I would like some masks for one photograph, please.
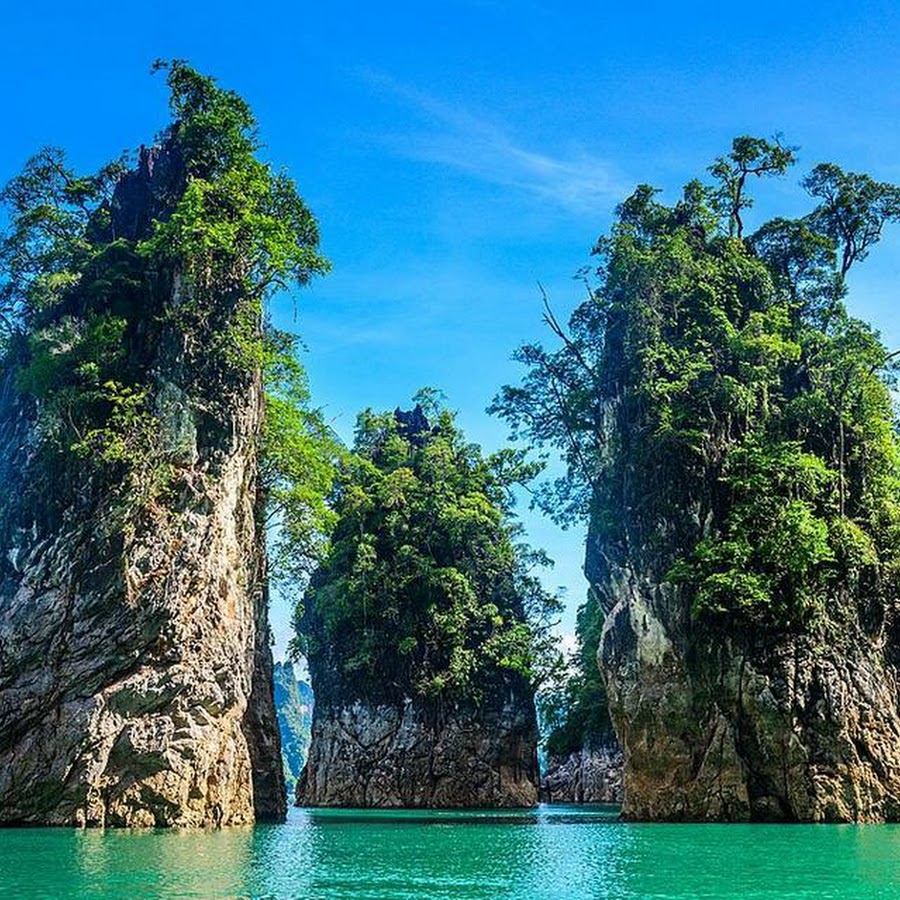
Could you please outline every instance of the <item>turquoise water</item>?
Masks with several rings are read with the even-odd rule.
[[[900,897],[900,826],[726,826],[631,825],[619,823],[610,808],[549,806],[532,813],[454,812],[429,813],[326,811],[293,811],[286,825],[199,832],[105,832],[52,829],[12,829],[0,831],[0,898],[99,898],[125,900],[144,898],[297,898],[301,900],[341,898],[467,900],[567,900],[571,898],[895,898]]]

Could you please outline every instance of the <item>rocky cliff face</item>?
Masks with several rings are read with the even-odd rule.
[[[539,780],[536,715],[531,689],[525,680],[512,672],[496,676],[493,684],[484,686],[481,703],[440,703],[400,696],[387,685],[373,684],[363,693],[358,682],[343,673],[338,650],[333,644],[318,643],[318,650],[309,655],[310,676],[315,694],[311,740],[307,760],[297,785],[296,805],[329,807],[420,808],[463,807],[527,807],[537,804]]]
[[[138,507],[123,503],[121,485],[84,466],[74,466],[56,481],[34,485],[32,464],[40,446],[39,412],[13,389],[14,372],[6,379],[0,412],[0,440],[4,487],[15,498],[0,565],[0,822],[125,826],[238,824],[284,816],[284,788],[272,690],[272,667],[266,605],[263,533],[259,525],[256,447],[262,411],[260,378],[211,358],[208,345],[219,320],[211,316],[209,335],[186,335],[170,315],[184,299],[177,271],[161,280],[166,290],[131,330],[132,349],[146,362],[145,372],[169,475],[166,490]],[[181,170],[175,148],[142,152],[139,168],[120,182],[110,211],[114,237],[139,238],[180,191]],[[222,319],[234,298],[222,297]]]
[[[404,704],[376,704],[361,700],[325,705],[317,695],[309,756],[297,787],[297,803],[302,806],[438,808],[443,807],[528,807],[538,802],[535,720],[529,696],[509,688],[487,699],[481,707],[461,706],[433,709],[409,699]]]
[[[726,638],[703,633],[690,619],[687,599],[679,588],[664,582],[662,568],[648,561],[618,562],[590,535],[586,571],[601,597],[606,614],[599,659],[607,684],[611,714],[625,758],[623,815],[631,819],[676,820],[873,821],[894,820],[900,816],[900,721],[897,670],[898,634],[888,621],[861,615],[842,632],[812,636],[739,634]]]
[[[546,771],[541,781],[541,800],[548,803],[600,803],[615,804],[622,803],[624,795],[623,788],[624,758],[614,738],[602,743],[574,750],[562,756],[548,756]]]

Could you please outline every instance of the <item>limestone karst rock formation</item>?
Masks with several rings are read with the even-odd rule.
[[[492,406],[511,421],[515,434],[561,450],[569,477],[548,484],[544,506],[560,520],[583,514],[588,520],[585,573],[601,612],[594,619],[610,716],[625,758],[624,816],[642,820],[877,821],[900,818],[900,727],[898,599],[900,595],[900,448],[896,425],[896,352],[849,306],[851,269],[864,260],[887,224],[900,220],[900,187],[820,162],[799,182],[815,204],[803,217],[744,223],[752,178],[785,175],[795,160],[794,147],[743,134],[706,171],[714,180],[695,179],[670,206],[652,185],[641,184],[619,205],[613,227],[596,241],[592,291],[563,327],[546,306],[556,350],[525,344],[517,356],[528,368],[520,386],[506,386]]]
[[[360,419],[357,456],[337,503],[338,518],[329,553],[311,580],[300,609],[299,630],[305,643],[315,701],[309,754],[296,791],[299,805],[365,807],[527,807],[538,803],[537,723],[530,669],[532,625],[525,594],[535,606],[545,596],[519,575],[519,563],[490,472],[477,446],[465,443],[450,413],[437,412],[432,424],[418,405],[412,410]]]
[[[595,803],[618,804],[623,802],[623,787],[624,759],[615,739],[610,735],[606,740],[595,742],[563,754],[548,754],[547,765],[541,781],[541,800],[548,803]]]
[[[625,757],[624,816],[649,820],[882,821],[900,818],[900,710],[896,662],[900,648],[895,623],[878,615],[868,620],[863,609],[852,628],[823,640],[814,635],[735,633],[726,640],[706,636],[691,619],[689,600],[680,587],[664,582],[665,562],[653,561],[651,553],[618,560],[589,537],[587,572],[605,607],[605,621],[598,659],[606,679],[610,710]]]
[[[41,450],[41,410],[15,388],[16,371],[5,372],[0,401],[0,476],[6,499],[0,558],[0,822],[125,826],[238,824],[284,817],[284,786],[272,691],[272,665],[256,453],[263,404],[259,373],[229,363],[209,350],[234,308],[235,292],[222,292],[204,328],[189,335],[179,327],[176,312],[186,296],[177,271],[158,273],[152,302],[137,315],[124,339],[143,370],[168,474],[167,489],[144,504],[122,503],[122,485],[76,460],[49,475],[34,463]],[[138,167],[119,180],[109,210],[109,237],[133,241],[146,236],[154,218],[165,217],[185,185],[177,141],[170,139],[163,146],[141,151]],[[77,326],[80,310],[69,311]]]
[[[315,673],[316,696],[309,756],[297,787],[297,804],[302,806],[407,808],[476,807],[530,807],[538,802],[537,733],[530,691],[513,680],[490,692],[482,705],[456,704],[441,708],[416,699],[375,701],[326,687],[320,673]]]

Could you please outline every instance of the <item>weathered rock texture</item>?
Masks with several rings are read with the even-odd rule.
[[[812,637],[736,631],[729,637],[704,633],[690,620],[688,600],[681,589],[664,582],[665,561],[654,561],[650,553],[634,552],[629,559],[602,545],[590,534],[586,573],[603,600],[605,621],[599,656],[607,684],[611,714],[625,758],[624,815],[629,819],[682,820],[882,821],[900,818],[900,723],[897,666],[900,635],[888,620],[862,611],[842,629]],[[704,516],[695,516],[698,530]]]
[[[481,706],[449,706],[439,710],[408,699],[404,704],[373,704],[362,700],[324,704],[317,691],[309,756],[298,785],[297,804],[305,806],[364,807],[528,807],[538,801],[537,739],[533,706],[527,692],[510,687],[485,700]]]
[[[548,803],[623,803],[624,758],[614,738],[610,737],[607,741],[571,751],[563,756],[550,756],[547,761],[547,767],[541,783],[541,800]]]
[[[26,483],[37,444],[36,411],[23,401],[6,378],[0,411],[0,465],[4,488],[22,497],[6,535],[0,566],[0,822],[131,826],[236,824],[283,817],[285,806],[279,742],[272,695],[272,666],[266,608],[263,533],[257,522],[258,494],[256,448],[262,405],[259,377],[211,360],[203,334],[189,337],[174,325],[158,324],[181,300],[177,273],[171,273],[159,303],[134,330],[132,351],[144,355],[165,457],[174,471],[167,492],[136,509],[123,507],[120,486],[85,468],[38,485]],[[113,204],[113,228],[117,236],[140,237],[178,192],[181,173],[176,150],[143,151],[139,169],[120,182]]]
[[[492,684],[483,686],[481,703],[443,704],[405,697],[386,684],[369,684],[364,691],[357,680],[343,674],[338,647],[318,641],[318,650],[308,658],[315,699],[309,753],[296,789],[298,806],[423,808],[436,807],[525,807],[537,804],[539,780],[536,714],[531,689],[525,679],[513,673],[497,673]],[[307,608],[308,625],[317,621]]]

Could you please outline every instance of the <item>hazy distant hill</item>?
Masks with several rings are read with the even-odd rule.
[[[296,782],[305,762],[309,744],[313,702],[313,693],[308,683],[297,680],[292,663],[275,663],[274,670],[274,695],[282,746],[282,755],[286,785],[290,797],[294,795]]]

